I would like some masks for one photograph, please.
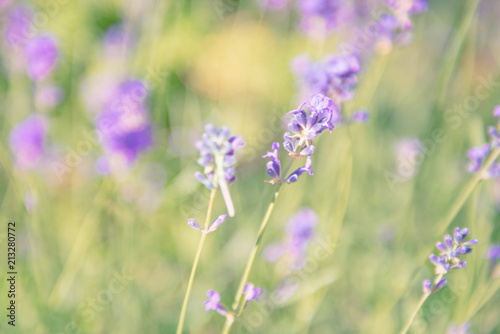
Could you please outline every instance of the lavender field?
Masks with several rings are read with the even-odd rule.
[[[34,1],[0,0],[0,310],[0,333],[61,334],[83,333],[302,334],[352,333],[383,334],[399,333],[500,334],[500,2],[495,0],[84,0],[54,0]]]

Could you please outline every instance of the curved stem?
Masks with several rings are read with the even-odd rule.
[[[425,302],[426,300],[430,295],[430,293],[424,293],[419,302],[416,308],[408,320],[408,321],[403,329],[400,333],[401,334],[406,334],[411,326],[412,323],[414,319]],[[443,275],[441,274],[436,277],[434,284],[435,285],[442,279]]]
[[[233,311],[238,311],[240,303],[242,299],[243,292],[246,284],[254,261],[257,253],[261,245],[263,236],[265,231],[272,212],[278,197],[281,186],[281,184],[279,184],[276,189],[270,204],[262,221],[260,226],[257,240],[255,245],[250,255],[245,268],[244,273],[239,284],[239,286],[235,296],[235,300],[232,306]],[[221,333],[225,334],[229,333],[231,327],[234,321],[234,319],[230,317],[226,317],[226,321],[223,329]]]
[[[204,242],[206,237],[207,233],[203,232],[200,239],[198,247],[192,267],[182,306],[177,329],[176,334],[181,334],[182,333],[188,302],[190,295],[196,271],[199,261]],[[217,187],[211,191],[204,228],[208,231],[208,228],[212,212]]]

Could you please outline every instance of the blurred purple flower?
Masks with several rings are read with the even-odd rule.
[[[292,62],[292,69],[297,79],[301,97],[308,97],[320,93],[331,98],[334,102],[339,103],[352,99],[354,95],[353,91],[356,86],[358,81],[357,76],[361,69],[359,61],[357,57],[353,55],[347,56],[339,56],[331,55],[326,57],[323,61],[314,62],[307,56],[296,56]]]
[[[33,15],[32,8],[25,4],[20,4],[11,9],[7,14],[9,22],[6,28],[5,33],[5,37],[8,44],[15,47],[20,47],[24,45],[29,38],[31,33],[30,28]]]
[[[468,149],[467,155],[470,161],[468,165],[468,171],[471,173],[477,172],[483,166],[483,162],[487,155],[490,149],[490,145],[488,144],[483,144],[485,145],[473,147],[469,151]]]
[[[359,110],[355,112],[354,112],[352,116],[352,122],[357,123],[362,123],[360,124],[367,123],[369,120],[369,112],[366,110]]]
[[[247,283],[244,289],[243,294],[245,295],[246,301],[247,303],[253,300],[258,300],[259,297],[262,293],[262,289],[255,287],[254,284],[249,282],[250,283]]]
[[[350,3],[344,0],[299,0],[297,5],[301,19],[300,20],[300,28],[306,33],[315,37],[322,37],[348,21],[352,15],[352,7]]]
[[[47,86],[37,87],[35,95],[35,104],[38,109],[50,109],[55,107],[60,104],[64,96],[64,93],[61,87],[49,85]]]
[[[56,61],[58,57],[58,52],[55,39],[46,35],[42,35],[30,39],[24,46],[24,55],[27,61],[27,72],[31,79],[35,81],[40,81],[48,77],[55,66]]]
[[[446,334],[472,334],[472,332],[470,332],[470,328],[471,326],[470,322],[466,322],[465,324],[459,325],[454,324],[448,328]]]
[[[491,127],[488,127],[488,133],[491,139],[491,145],[493,148],[497,148],[500,147],[500,134],[497,128],[493,126],[489,126]]]
[[[288,221],[283,242],[279,244],[273,244],[267,247],[264,253],[266,260],[273,262],[281,257],[285,257],[293,270],[301,269],[305,264],[305,259],[308,246],[314,235],[314,228],[317,224],[318,218],[315,212],[307,207],[300,210]]]
[[[493,244],[488,248],[486,258],[496,261],[499,259],[500,259],[500,244]]]
[[[140,153],[152,146],[152,128],[149,119],[145,102],[147,94],[145,86],[142,82],[135,80],[131,80],[122,83],[115,89],[111,99],[105,105],[103,109],[96,119],[96,129],[101,135],[101,141],[107,156],[117,155],[123,158],[125,163],[129,165],[135,161]]]
[[[15,163],[19,168],[26,169],[34,168],[43,156],[46,137],[46,124],[44,119],[41,116],[33,115],[15,126],[10,135],[10,146],[14,156]]]
[[[241,136],[232,136],[229,127],[221,127],[219,131],[212,123],[205,126],[205,132],[200,140],[195,143],[195,147],[200,151],[200,157],[198,160],[198,164],[204,167],[204,173],[196,172],[194,176],[197,180],[203,184],[209,189],[220,188],[224,198],[229,215],[233,217],[235,213],[234,208],[229,191],[228,185],[236,180],[233,166],[236,162],[235,151],[244,145]]]
[[[221,299],[219,293],[216,291],[210,290],[206,293],[209,299],[205,302],[205,311],[214,310],[215,310],[220,314],[224,316],[228,315],[228,311],[224,306],[220,305],[220,301]]]

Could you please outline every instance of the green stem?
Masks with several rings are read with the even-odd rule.
[[[182,334],[183,327],[188,303],[196,271],[199,261],[204,243],[207,233],[203,232],[200,239],[198,247],[192,267],[182,306],[177,329],[176,334]],[[208,228],[211,217],[217,187],[211,191],[204,228],[206,232]]]
[[[438,235],[443,234],[451,223],[473,191],[479,182],[480,182],[488,168],[490,167],[500,154],[500,148],[496,148],[489,156],[481,170],[474,174],[472,178],[467,185],[460,195],[456,199],[448,213],[440,225]]]
[[[412,313],[405,326],[400,333],[401,334],[406,334],[411,326],[412,323],[414,319],[425,302],[426,300],[430,295],[430,293],[424,293],[417,305],[417,306],[413,313]],[[435,286],[442,279],[443,275],[441,274],[436,277],[434,284]]]
[[[257,240],[248,260],[242,277],[237,291],[235,296],[235,300],[232,306],[233,311],[238,311],[240,303],[242,299],[243,292],[249,276],[254,261],[257,253],[261,245],[264,233],[273,210],[277,200],[281,186],[279,183],[272,198],[266,213],[262,221],[260,226]],[[229,333],[231,327],[234,321],[234,317],[226,317],[226,321],[223,329],[221,333],[225,334]]]

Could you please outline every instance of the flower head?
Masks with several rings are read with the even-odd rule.
[[[339,112],[339,107],[329,98],[320,94],[316,94],[307,102],[302,103],[297,110],[293,110],[288,113],[294,115],[287,126],[292,132],[285,133],[284,138],[284,148],[289,151],[291,156],[299,158],[302,156],[310,156],[314,151],[314,147],[311,142],[325,130],[332,132],[334,126],[333,122],[334,114]]]
[[[444,238],[444,243],[438,242],[436,246],[440,252],[438,256],[431,254],[429,258],[432,263],[436,266],[435,270],[436,274],[445,274],[450,270],[463,268],[467,266],[467,262],[462,261],[460,257],[473,251],[470,246],[477,244],[479,240],[475,239],[464,241],[470,232],[468,228],[459,229],[458,227],[454,230],[453,237],[447,234]]]
[[[351,99],[354,95],[353,91],[356,86],[358,81],[357,76],[361,69],[358,57],[353,55],[345,56],[339,56],[331,55],[321,61],[313,62],[308,56],[299,56],[294,59],[292,63],[292,68],[298,80],[300,90],[303,97],[308,97],[312,95],[320,93],[333,99],[337,104]],[[340,111],[336,110],[334,116],[334,122],[340,122]]]
[[[209,290],[207,293],[207,297],[209,298],[205,303],[205,311],[214,310],[218,312],[220,314],[224,316],[228,314],[228,311],[224,306],[220,305],[221,298],[218,292],[217,291]]]
[[[254,300],[258,300],[259,297],[262,293],[262,289],[259,288],[254,286],[254,284],[249,282],[250,283],[247,283],[244,289],[243,294],[245,295],[246,301],[247,302]]]
[[[298,7],[301,18],[300,22],[300,26],[303,31],[313,36],[317,35],[322,36],[326,33],[329,33],[344,23],[349,20],[351,8],[348,3],[342,0],[298,0]]]
[[[303,173],[307,172],[311,175],[313,175],[313,171],[311,166],[312,162],[310,156],[307,156],[305,165],[297,169],[288,175],[281,175],[281,163],[278,156],[279,143],[275,142],[272,146],[273,151],[268,151],[266,155],[263,156],[263,158],[268,158],[272,159],[266,164],[267,169],[266,172],[272,178],[268,182],[272,184],[281,183],[288,183],[288,184],[297,182],[299,178]]]
[[[58,57],[58,51],[55,39],[48,36],[42,35],[30,39],[24,46],[24,55],[27,61],[27,72],[31,79],[35,81],[40,81],[48,77],[55,66],[56,61]]]
[[[33,115],[15,126],[10,135],[10,146],[14,156],[16,165],[20,168],[27,169],[34,168],[43,156],[46,137],[46,124],[44,119],[39,116]]]
[[[369,112],[366,110],[359,110],[355,112],[354,112],[351,119],[353,123],[362,123],[360,124],[367,123],[369,120]]]
[[[30,28],[31,23],[33,15],[32,9],[28,6],[24,4],[13,7],[9,12],[8,15],[9,22],[6,28],[5,33],[6,42],[12,46],[18,47],[24,45],[29,38]]]
[[[468,150],[467,155],[470,161],[468,165],[468,171],[472,173],[477,172],[483,165],[484,160],[486,157],[490,149],[490,145],[489,144],[485,144],[483,145],[474,147]]]
[[[278,260],[282,256],[286,257],[292,269],[295,270],[302,268],[305,263],[305,259],[307,248],[314,235],[314,228],[317,223],[318,218],[315,212],[307,207],[300,210],[287,222],[286,233],[282,243],[278,244],[274,244],[267,247],[265,253],[266,259],[271,262]]]
[[[244,145],[241,136],[232,136],[229,127],[222,127],[218,129],[210,123],[205,126],[205,132],[200,140],[195,143],[196,148],[200,151],[200,157],[198,160],[198,164],[204,167],[204,172],[195,172],[195,178],[209,189],[213,189],[220,187],[225,200],[229,215],[234,217],[234,209],[227,185],[235,181],[234,170],[233,166],[236,162],[235,152],[239,148]]]
[[[133,80],[123,82],[117,86],[109,100],[105,103],[104,107],[96,119],[96,128],[102,134],[101,141],[107,156],[117,156],[129,165],[136,161],[138,155],[148,149],[153,144],[152,137],[152,130],[145,101],[147,94],[146,86],[141,81]]]

